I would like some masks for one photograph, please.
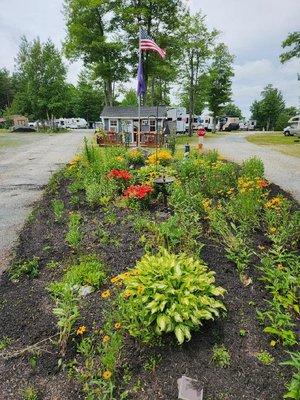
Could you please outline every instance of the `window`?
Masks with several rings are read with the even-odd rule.
[[[299,121],[299,117],[296,117],[292,119],[292,122],[296,122]]]
[[[117,120],[112,120],[111,118],[110,123],[110,131],[115,132],[117,132]]]
[[[156,130],[156,121],[154,120],[150,120],[150,132],[155,132]]]
[[[182,119],[183,118],[179,117],[178,116],[177,121],[182,121]]]

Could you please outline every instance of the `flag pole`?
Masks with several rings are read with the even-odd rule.
[[[137,147],[140,147],[141,137],[141,92],[139,92],[138,99],[138,123],[137,142]],[[141,27],[139,27],[139,67],[141,64],[142,59],[141,42]]]

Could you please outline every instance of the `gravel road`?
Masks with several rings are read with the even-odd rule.
[[[7,266],[12,246],[18,235],[18,233],[32,209],[33,203],[40,198],[44,187],[47,183],[51,174],[67,162],[71,160],[74,154],[81,148],[84,137],[90,137],[94,134],[92,130],[79,130],[61,134],[53,134],[19,133],[9,134],[9,140],[5,136],[0,136],[0,272]]]
[[[296,157],[286,155],[266,147],[250,143],[246,140],[246,136],[249,136],[249,133],[227,133],[229,134],[206,138],[204,145],[205,149],[217,149],[222,156],[229,160],[239,163],[241,163],[248,158],[255,156],[259,157],[264,162],[265,170],[265,175],[267,179],[276,184],[286,191],[291,193],[296,200],[300,202],[300,159]]]

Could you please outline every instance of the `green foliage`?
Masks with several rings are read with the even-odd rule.
[[[8,70],[4,68],[0,68],[0,116],[2,116],[4,111],[10,106],[13,100],[15,93],[15,79],[13,75],[12,77]]]
[[[260,351],[260,352],[256,354],[257,359],[263,364],[265,365],[269,365],[273,363],[274,361],[274,357],[270,356],[272,355],[266,351]]]
[[[258,128],[264,128],[268,131],[274,129],[277,123],[279,116],[285,109],[285,103],[282,94],[278,89],[273,87],[273,85],[269,84],[264,89],[261,93],[262,100],[256,101],[251,105],[250,110],[252,114],[252,118],[256,120]]]
[[[288,122],[291,117],[293,117],[298,114],[298,111],[296,107],[287,107],[286,109],[279,114],[275,127],[275,131],[282,131],[289,125]]]
[[[61,222],[63,217],[64,211],[64,202],[61,200],[57,199],[53,199],[52,202],[53,213],[54,213],[56,223],[57,222]]]
[[[235,103],[229,103],[223,107],[222,113],[224,116],[231,117],[237,117],[240,119],[242,119],[243,118],[242,113],[239,107],[234,104]]]
[[[33,258],[32,260],[28,260],[23,262],[14,264],[9,271],[10,279],[14,281],[15,281],[19,280],[20,276],[27,275],[31,278],[35,278],[38,276],[39,272],[39,259],[37,258]]]
[[[231,359],[229,351],[228,351],[224,345],[214,345],[213,349],[212,360],[214,362],[219,366],[222,368],[226,367],[226,366],[230,365],[230,361]]]
[[[69,245],[70,246],[77,249],[80,244],[82,238],[82,234],[80,229],[81,227],[81,222],[82,218],[80,214],[78,213],[72,212],[69,217],[68,230],[66,237],[66,240]]]
[[[284,48],[290,47],[290,49],[280,55],[280,60],[283,64],[284,63],[294,58],[299,58],[300,56],[300,31],[296,32],[298,31],[290,33],[289,34],[285,40],[283,41],[282,46]]]
[[[129,90],[124,90],[121,92],[123,96],[123,98],[120,104],[120,105],[124,107],[133,106],[138,106],[138,103],[136,91],[133,89],[127,89]]]
[[[265,177],[264,176],[264,165],[260,158],[254,156],[250,158],[243,162],[241,170],[241,175],[250,179],[261,178]]]
[[[52,283],[49,288],[52,294],[59,296],[60,292],[64,286],[68,285],[71,287],[85,286],[86,285],[91,286],[94,288],[99,288],[103,283],[105,279],[106,275],[103,265],[95,255],[90,255],[88,256],[83,256],[79,259],[79,263],[70,267],[64,275],[61,281]]]
[[[281,365],[287,365],[292,367],[296,369],[296,371],[293,376],[291,381],[287,386],[288,391],[284,396],[285,399],[290,399],[299,400],[300,398],[300,352],[291,352],[288,354],[292,357],[290,359],[281,363]]]
[[[32,386],[27,386],[22,392],[22,400],[38,400],[38,398],[39,398],[37,389],[36,389]]]
[[[64,114],[66,103],[67,90],[66,77],[66,69],[64,65],[60,54],[50,39],[46,43],[42,43],[38,37],[32,42],[28,42],[26,38],[22,37],[17,60],[18,91],[11,107],[11,114],[19,113],[27,115],[33,119],[39,119],[43,120],[51,118],[53,116],[60,116]]]
[[[6,349],[12,342],[12,339],[6,336],[1,339],[0,340],[0,351],[2,351]]]
[[[209,79],[208,100],[209,108],[213,114],[214,118],[218,116],[222,113],[223,107],[226,103],[230,102],[232,93],[231,88],[232,82],[232,78],[234,74],[232,65],[234,58],[229,52],[228,48],[224,43],[220,43],[215,48],[213,56],[213,60],[209,70]]]
[[[124,280],[126,290],[123,294],[126,299],[121,302],[121,306],[125,325],[131,335],[140,338],[146,342],[165,333],[174,332],[177,339],[180,344],[191,338],[191,331],[199,328],[202,320],[214,319],[219,316],[221,310],[225,310],[225,305],[215,298],[224,294],[225,290],[214,285],[215,280],[214,275],[202,262],[182,254],[176,255],[163,249],[156,255],[145,255],[137,264],[135,270],[129,271],[130,276]]]

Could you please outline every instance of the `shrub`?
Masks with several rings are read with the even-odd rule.
[[[281,363],[281,365],[286,365],[294,367],[296,371],[295,372],[290,382],[287,386],[288,392],[284,395],[284,399],[292,399],[296,400],[300,399],[300,351],[292,353],[292,352],[289,353],[291,357],[290,359]]]
[[[171,163],[173,159],[171,152],[167,150],[161,149],[163,150],[157,150],[153,153],[149,155],[146,162],[148,163],[146,164],[152,165],[159,164],[165,166]]]
[[[137,263],[136,268],[130,271],[124,279],[125,289],[122,295],[124,299],[121,303],[124,323],[132,336],[141,338],[145,342],[149,341],[157,335],[174,332],[180,344],[191,338],[191,330],[196,330],[202,324],[201,320],[209,320],[219,316],[221,310],[225,310],[225,305],[215,297],[222,296],[225,292],[224,288],[214,286],[215,279],[214,272],[210,271],[203,262],[187,256],[183,253],[178,255],[172,254],[162,248],[157,255],[146,255]]]
[[[228,351],[224,345],[219,345],[221,346],[215,345],[213,348],[212,361],[219,365],[222,368],[227,366],[230,365],[230,361],[231,359],[229,351]]]
[[[35,278],[38,276],[39,272],[39,258],[36,257],[31,260],[29,260],[19,263],[14,264],[10,270],[9,273],[11,281],[12,280],[18,280],[21,276],[26,274],[27,275],[31,278]]]
[[[70,215],[68,227],[68,231],[66,236],[66,240],[69,245],[74,248],[76,248],[79,246],[82,236],[80,229],[81,223],[81,216],[79,213],[72,212]]]
[[[263,178],[264,174],[264,167],[263,163],[260,159],[256,157],[252,157],[244,162],[242,165],[242,175],[247,177],[250,178]]]

